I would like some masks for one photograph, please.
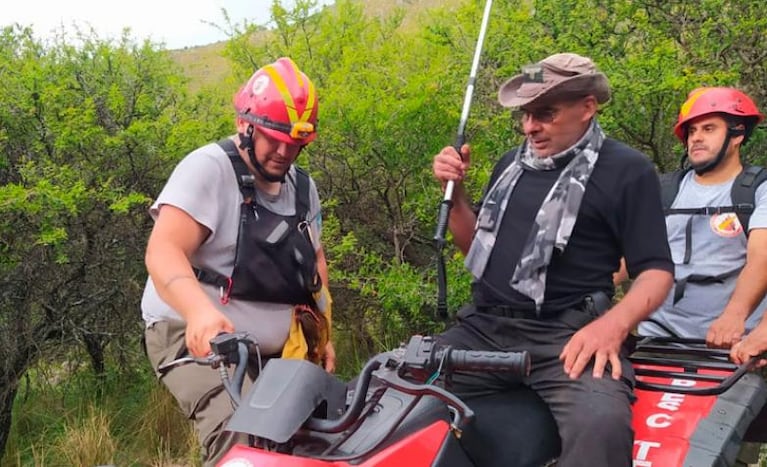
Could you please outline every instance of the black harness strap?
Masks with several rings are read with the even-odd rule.
[[[671,207],[678,193],[681,180],[689,169],[680,169],[672,172],[666,173],[660,175],[661,195],[662,204],[665,212],[667,212]]]
[[[226,153],[229,158],[237,178],[238,185],[245,202],[249,203],[255,201],[255,178],[250,172],[246,164],[240,155],[233,140],[226,138],[216,142]]]
[[[761,167],[744,164],[743,170],[739,173],[733,182],[731,193],[732,206],[710,206],[695,208],[671,208],[678,193],[681,181],[690,168],[682,169],[669,173],[660,175],[661,195],[665,215],[689,215],[685,228],[685,250],[683,264],[690,264],[692,249],[692,221],[694,215],[714,215],[724,213],[735,213],[743,229],[744,235],[748,236],[749,222],[755,207],[756,188],[767,179],[767,172]],[[715,276],[710,276],[694,274],[684,278],[675,280],[674,304],[678,302],[683,297],[687,283],[709,284],[722,283],[727,279],[740,273],[740,268],[736,270]]]
[[[739,210],[735,211],[746,235],[748,235],[749,224],[751,215],[755,209],[756,190],[767,178],[767,172],[763,167],[750,165],[745,165],[742,171],[736,178],[732,186],[731,195],[733,203]]]
[[[224,150],[228,156],[236,174],[239,187],[245,201],[251,200],[255,200],[255,179],[240,155],[233,140],[226,138],[217,142]],[[310,207],[310,186],[308,173],[299,167],[295,166],[297,176],[295,181],[296,189],[296,214],[299,219],[305,219]]]
[[[305,220],[310,208],[310,185],[308,173],[299,167],[295,166],[297,176],[295,181],[296,189],[296,214],[298,219]]]
[[[727,279],[740,273],[740,269],[736,269],[736,270],[715,276],[710,276],[694,274],[687,276],[687,277],[675,280],[674,303],[675,304],[683,298],[687,283],[706,284],[722,283]]]
[[[228,138],[216,142],[226,153],[231,163],[237,179],[238,185],[244,201],[249,204],[256,202],[255,189],[255,178],[250,172],[246,164],[241,157],[234,141]],[[295,203],[296,215],[298,219],[305,219],[310,207],[310,185],[308,173],[295,165],[297,177],[295,181],[296,191],[296,198]],[[223,296],[232,286],[231,278],[216,272],[193,267],[193,271],[197,279],[201,282],[213,285],[220,288]]]
[[[752,204],[742,204],[744,205],[722,206],[714,206],[695,208],[675,208],[666,210],[667,215],[677,214],[698,215],[714,215],[724,213],[738,213],[736,214],[746,213],[750,216],[754,208]]]
[[[689,264],[691,259],[692,247],[692,216],[688,218],[685,228],[685,252],[683,262],[683,264]]]
[[[736,214],[746,236],[748,235],[750,217],[755,208],[755,194],[759,185],[767,179],[767,171],[762,167],[744,164],[743,170],[736,176],[731,189],[731,199],[733,204],[729,206],[710,206],[695,208],[671,208],[678,192],[681,180],[690,169],[683,169],[660,175],[662,205],[663,204],[665,215],[712,215],[731,212]]]

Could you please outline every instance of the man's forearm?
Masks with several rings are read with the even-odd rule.
[[[746,262],[738,277],[735,288],[722,314],[740,319],[745,321],[754,311],[767,293],[767,229],[757,228],[750,231],[747,245]]]
[[[733,292],[722,313],[745,321],[751,315],[767,293],[767,229],[753,229],[749,235],[746,256],[746,263],[740,273]]]
[[[746,263],[737,280],[735,289],[730,299],[722,313],[737,317],[745,321],[754,311],[762,300],[767,292],[767,262],[760,258],[760,261],[750,261]]]
[[[639,323],[651,315],[663,302],[667,296],[673,284],[673,276],[670,272],[658,269],[652,269],[641,272],[634,281],[630,289],[619,303],[614,306],[608,313],[613,318],[617,319],[628,330],[634,329]]]
[[[460,249],[465,256],[468,253],[474,233],[474,227],[476,223],[476,217],[471,204],[463,188],[462,184],[456,184],[453,196],[453,205],[451,209],[448,227],[453,235],[453,243]]]

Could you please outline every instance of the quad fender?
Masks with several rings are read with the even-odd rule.
[[[271,467],[345,467],[349,466],[364,467],[474,467],[457,444],[448,423],[443,420],[439,420],[385,447],[366,459],[352,459],[324,460],[293,454],[285,454],[239,445],[235,446],[219,463],[217,467],[237,467],[248,466]]]
[[[633,427],[635,434],[633,457],[635,467],[733,466],[747,430],[767,400],[767,384],[758,374],[749,373],[744,375],[722,394],[700,395],[637,389],[634,394],[638,397],[633,409]],[[678,387],[682,389],[716,387],[716,382],[672,377],[642,377],[643,381]],[[639,365],[643,369],[681,372],[683,368],[672,368],[665,366]],[[731,372],[718,370],[701,370],[699,374],[725,377]]]

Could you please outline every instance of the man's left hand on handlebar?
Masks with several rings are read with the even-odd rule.
[[[221,312],[214,308],[205,312],[201,311],[195,314],[187,320],[186,335],[186,344],[187,348],[191,354],[196,357],[203,357],[209,354],[211,350],[210,341],[219,334],[223,332],[231,333],[235,331],[234,327],[230,320]]]
[[[619,379],[622,373],[620,354],[623,343],[629,332],[622,323],[612,317],[608,313],[592,322],[575,333],[563,349],[560,355],[560,359],[564,364],[564,370],[570,378],[577,379],[590,362],[594,359],[592,377],[601,378],[604,374],[608,362],[611,368],[611,375],[613,379]]]

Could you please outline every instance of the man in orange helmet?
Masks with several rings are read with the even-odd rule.
[[[313,179],[293,164],[304,146],[315,140],[318,110],[317,94],[311,80],[288,58],[282,58],[257,70],[234,97],[237,134],[189,153],[176,167],[149,212],[155,221],[146,249],[146,264],[149,274],[142,302],[147,353],[154,368],[183,355],[204,356],[210,352],[210,340],[222,332],[247,332],[258,345],[261,356],[280,356],[300,310],[330,325],[319,312],[317,298],[328,282],[327,266],[320,240],[321,224],[320,201]],[[216,370],[198,364],[177,367],[161,377],[199,433],[205,465],[214,465],[244,435],[223,431],[232,411],[231,401]],[[329,372],[335,368],[335,356],[331,341],[316,349],[309,345],[309,354],[322,361]]]
[[[760,183],[767,178],[767,170],[745,164],[741,159],[741,150],[756,126],[764,117],[750,98],[740,90],[721,87],[710,87],[693,90],[681,108],[674,132],[686,147],[685,167],[678,171],[664,176],[661,180],[669,243],[675,264],[675,285],[662,306],[646,321],[639,325],[640,335],[705,338],[709,346],[727,348],[739,342],[748,331],[758,324],[767,305],[767,185]]]

